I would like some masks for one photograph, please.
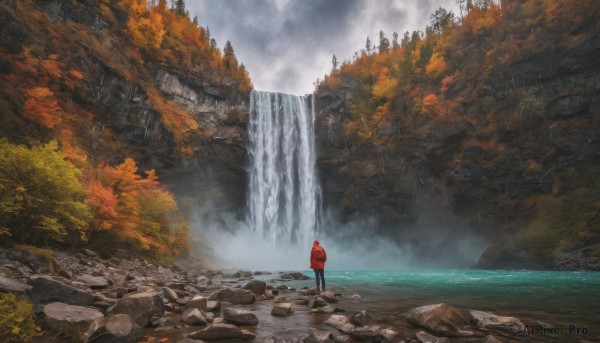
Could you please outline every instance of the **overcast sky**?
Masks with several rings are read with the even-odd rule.
[[[198,16],[200,26],[209,26],[211,34],[221,50],[227,40],[231,41],[239,61],[244,63],[257,90],[276,91],[301,95],[313,92],[315,80],[331,70],[332,54],[336,55],[339,61],[350,60],[355,52],[364,48],[367,35],[376,45],[379,39],[379,31],[383,30],[391,42],[392,32],[398,32],[401,38],[404,31],[423,30],[436,8],[443,7],[457,13],[455,0],[187,0],[186,5],[191,17]]]

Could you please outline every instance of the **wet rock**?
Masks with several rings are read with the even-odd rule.
[[[406,315],[409,322],[412,324],[424,327],[437,334],[445,336],[474,336],[473,332],[464,329],[469,323],[463,316],[450,306],[441,302],[440,304],[427,305],[409,310]]]
[[[264,295],[266,299],[270,299],[274,298],[274,296],[272,290],[267,290]]]
[[[366,310],[362,310],[362,311],[356,313],[350,318],[350,322],[355,325],[358,326],[363,326],[367,324],[370,318],[369,317]]]
[[[348,333],[347,334],[352,332],[355,330],[355,326],[353,324],[349,323],[346,323],[340,327],[339,330],[344,333]]]
[[[253,333],[247,330],[243,330],[243,329],[241,330],[242,334],[241,339],[244,340],[252,340],[256,338],[256,335]]]
[[[227,321],[238,325],[242,325],[253,326],[258,325],[259,320],[256,315],[248,310],[236,308],[228,308],[223,311],[223,318]]]
[[[233,304],[249,304],[254,302],[256,298],[254,292],[244,289],[239,289],[227,288],[212,294],[207,300],[214,300],[225,301],[229,302]]]
[[[281,273],[280,276],[281,279],[296,280],[307,280],[310,278],[309,277],[301,273],[297,272],[292,272],[288,273]]]
[[[416,336],[419,342],[424,343],[437,343],[440,339],[440,338],[423,331],[421,331],[417,333]]]
[[[348,323],[348,319],[346,316],[342,315],[333,315],[324,323],[339,329],[340,328],[347,323]]]
[[[292,304],[290,303],[281,303],[279,304],[278,304],[272,308],[271,315],[276,316],[285,316],[290,315],[294,312],[292,308]]]
[[[306,297],[299,297],[295,299],[295,304],[300,305],[308,305],[309,301],[310,300]]]
[[[356,327],[351,333],[350,331],[350,336],[355,339],[361,341],[373,341],[374,338],[380,334],[381,328],[375,325],[370,327],[366,326],[362,327]]]
[[[316,308],[316,309],[311,310],[311,312],[313,311],[316,313],[321,313],[330,314],[336,312],[336,308],[330,305],[326,305],[326,306]]]
[[[229,324],[212,324],[204,329],[190,334],[188,337],[194,339],[199,339],[211,341],[214,340],[218,340],[238,338],[242,338],[242,331],[237,326]]]
[[[308,304],[308,305],[310,308],[314,308],[326,306],[328,305],[328,302],[322,298],[318,296],[314,296],[316,297],[311,298]]]
[[[263,343],[300,343],[301,339],[297,337],[289,336],[273,336],[266,338]]]
[[[483,327],[491,329],[498,329],[507,332],[511,326],[514,327],[523,327],[522,323],[519,319],[512,317],[508,317],[498,316],[492,313],[484,312],[482,311],[470,310],[469,313],[473,321],[479,327]]]
[[[287,302],[287,298],[282,296],[278,296],[274,298],[274,302],[279,303],[283,303]]]
[[[74,339],[79,339],[85,342],[89,336],[101,326],[104,316],[100,311],[86,307],[71,305],[60,302],[54,302],[44,306],[43,310],[46,326],[53,331],[58,332],[62,332]]]
[[[73,271],[71,269],[65,268],[60,268],[60,269],[57,274],[67,279],[72,279],[74,275]]]
[[[196,285],[200,287],[205,287],[212,284],[212,280],[209,278],[205,276],[201,276],[196,279]]]
[[[37,303],[45,303],[59,301],[67,304],[84,306],[88,306],[92,304],[94,300],[94,297],[91,293],[91,291],[77,288],[63,282],[59,278],[55,278],[45,275],[33,275],[27,282],[32,286],[31,295],[32,302]]]
[[[117,301],[117,304],[108,310],[108,314],[128,314],[132,320],[139,325],[144,327],[149,325],[154,318],[162,317],[165,311],[164,304],[157,292],[146,292],[142,293],[137,293],[129,294]]]
[[[350,297],[353,299],[357,300],[362,298],[361,296],[357,294],[354,294]]]
[[[5,292],[12,293],[18,295],[24,295],[32,289],[32,287],[28,285],[12,279],[0,275],[0,292]]]
[[[214,311],[219,309],[220,307],[220,301],[207,301],[206,310],[207,311]]]
[[[104,278],[85,274],[81,275],[76,276],[76,281],[78,281],[84,284],[88,287],[92,289],[98,289],[107,288],[109,285],[108,281]]]
[[[487,335],[484,339],[482,343],[502,343],[504,342],[494,336],[490,335]]]
[[[257,280],[253,280],[246,283],[243,287],[244,289],[252,291],[256,295],[262,295],[265,293],[266,289],[266,282]]]
[[[380,332],[381,337],[382,337],[384,342],[393,342],[399,334],[399,333],[393,330],[389,329],[382,329]]]
[[[192,308],[187,310],[182,313],[182,321],[188,325],[207,325],[208,321],[206,317],[201,311],[196,308]]]
[[[304,343],[333,343],[332,336],[333,335],[329,332],[325,331],[320,331],[312,330],[310,334],[301,341]]]
[[[333,292],[329,291],[325,291],[319,294],[320,297],[329,303],[337,303],[338,301]]]
[[[347,342],[350,338],[350,336],[336,332],[332,332],[331,335],[334,341],[335,342],[339,343],[343,343]]]
[[[83,249],[83,253],[89,257],[96,257],[98,256],[97,253],[89,249]]]
[[[194,308],[198,309],[203,312],[206,312],[208,308],[208,302],[207,298],[200,296],[194,296],[192,299],[186,302],[183,308],[185,310],[189,309]]]

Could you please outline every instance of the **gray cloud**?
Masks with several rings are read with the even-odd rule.
[[[305,94],[314,91],[313,82],[331,70],[331,56],[335,53],[339,61],[351,59],[354,52],[363,48],[367,35],[374,42],[378,41],[379,30],[383,30],[390,39],[394,31],[400,34],[408,30],[422,30],[429,21],[429,15],[440,6],[456,12],[455,0],[252,0],[188,0],[186,4],[191,16],[197,15],[202,26],[209,26],[212,35],[221,48],[227,40],[231,41],[239,61],[244,63],[249,71],[256,89],[276,91],[297,94]]]

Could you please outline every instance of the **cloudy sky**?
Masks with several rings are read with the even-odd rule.
[[[442,7],[457,13],[455,0],[187,0],[186,5],[191,17],[197,16],[201,26],[209,26],[212,35],[221,49],[227,40],[231,41],[239,61],[245,64],[256,89],[297,94],[305,94],[313,92],[315,80],[331,70],[332,54],[336,55],[339,61],[351,59],[354,52],[364,48],[367,35],[376,44],[379,38],[379,31],[383,30],[391,42],[392,32],[398,32],[401,38],[404,31],[423,30],[429,21],[429,17],[437,8]]]

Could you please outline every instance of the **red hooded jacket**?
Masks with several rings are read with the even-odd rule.
[[[310,259],[311,269],[324,269],[324,265],[326,260],[327,260],[327,255],[325,249],[321,246],[319,244],[318,240],[315,240],[311,251]],[[317,261],[316,254],[318,250],[320,250],[324,256],[324,260],[322,261]]]

